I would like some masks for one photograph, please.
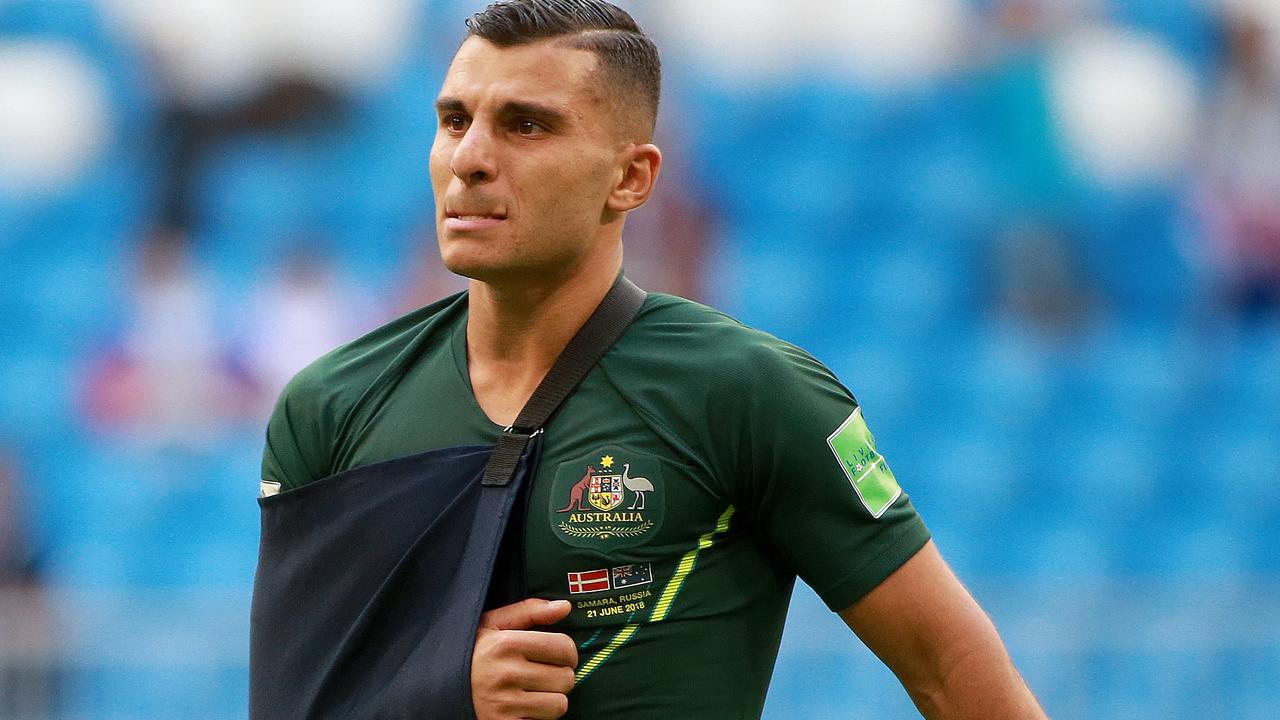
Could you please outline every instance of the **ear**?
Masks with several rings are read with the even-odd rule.
[[[659,174],[662,161],[661,153],[656,145],[646,144],[631,145],[626,152],[619,180],[608,196],[606,206],[610,211],[621,213],[629,211],[639,207],[645,203],[653,191]]]

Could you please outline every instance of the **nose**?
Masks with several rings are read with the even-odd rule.
[[[455,147],[450,162],[450,168],[454,175],[468,185],[478,184],[491,181],[497,176],[497,168],[493,153],[493,142],[490,134],[476,123],[473,123],[462,136]]]

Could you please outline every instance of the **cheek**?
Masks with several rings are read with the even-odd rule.
[[[450,165],[451,149],[437,138],[432,147],[428,158],[429,172],[433,187],[440,191],[452,175]]]
[[[593,222],[598,220],[608,194],[612,176],[608,169],[596,163],[584,163],[575,166],[561,167],[558,172],[544,174],[531,186],[540,204],[551,209],[551,214],[563,219],[572,221]]]

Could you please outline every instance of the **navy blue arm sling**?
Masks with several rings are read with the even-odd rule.
[[[631,324],[645,300],[644,291],[620,277],[544,378],[513,424],[494,445],[444,448],[342,472],[285,493],[261,499],[261,541],[252,603],[250,641],[250,720],[401,720],[474,718],[470,689],[471,659],[480,616],[483,610],[524,599],[522,510],[513,510],[537,469],[542,433],[562,403]]]

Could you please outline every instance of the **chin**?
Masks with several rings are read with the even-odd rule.
[[[506,238],[499,239],[487,238],[482,241],[478,238],[443,235],[439,246],[442,263],[451,273],[482,282],[497,283],[508,281],[523,282],[557,276],[564,268],[574,264],[575,258],[571,253],[545,251],[536,253],[522,252],[521,244]]]
[[[457,275],[471,279],[482,280],[486,274],[486,264],[450,257],[442,254],[442,263],[449,271]]]
[[[486,270],[502,264],[501,259],[492,257],[492,244],[475,242],[471,239],[450,237],[442,233],[439,248],[442,264],[451,272],[468,278],[481,279],[478,275],[486,275]]]
[[[465,248],[453,247],[448,249],[442,248],[441,257],[443,265],[451,272],[461,276],[480,281],[488,281],[496,279],[510,273],[520,271],[519,266],[508,259],[491,257],[487,253],[467,251]]]
[[[520,285],[533,281],[543,280],[556,276],[558,267],[554,266],[549,267],[508,258],[485,258],[460,254],[442,255],[443,265],[455,274],[480,282],[499,285],[513,283]]]

